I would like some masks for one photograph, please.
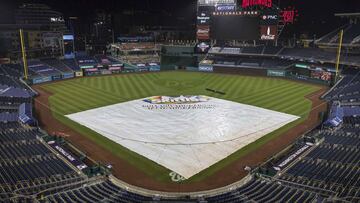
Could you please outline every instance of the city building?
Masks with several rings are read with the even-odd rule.
[[[49,57],[58,57],[64,55],[63,35],[69,32],[65,24],[63,15],[59,12],[51,10],[51,8],[42,4],[22,4],[14,13],[15,24],[0,24],[0,56],[10,58],[14,60],[19,60],[21,57],[19,29],[24,29],[24,40],[28,58]]]

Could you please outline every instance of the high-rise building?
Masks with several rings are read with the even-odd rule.
[[[19,30],[22,29],[24,30],[24,40],[28,58],[47,57],[57,57],[63,55],[63,35],[61,32],[57,32],[45,30],[42,30],[41,27],[33,25],[22,26],[11,24],[5,25],[0,25],[0,57],[8,57],[14,59],[20,59],[21,55],[20,47],[20,41]]]
[[[16,24],[24,24],[41,25],[45,27],[50,31],[53,31],[66,32],[67,30],[64,19],[62,13],[55,11],[51,10],[51,8],[46,5],[42,4],[24,4],[18,8],[15,13],[15,20]]]
[[[9,57],[15,59],[20,59],[21,55],[20,46],[19,30],[24,29],[24,40],[28,58],[47,57],[54,57],[63,56],[64,50],[64,45],[63,36],[69,32],[65,24],[63,15],[59,12],[51,10],[51,8],[43,4],[22,4],[14,13],[15,24],[0,24],[0,44],[1,42],[0,55],[3,57]]]

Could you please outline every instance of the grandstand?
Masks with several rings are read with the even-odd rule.
[[[109,180],[103,180],[101,181],[95,182],[81,188],[76,188],[72,190],[66,190],[68,191],[58,193],[54,195],[47,196],[46,199],[50,202],[59,202],[57,203],[65,202],[63,203],[72,202],[141,202],[152,201],[152,198],[143,196],[128,192],[122,189],[115,185]]]
[[[99,63],[95,60],[96,59],[90,56],[85,53],[84,53],[80,52],[82,53],[77,53],[76,56],[77,63],[79,64],[80,68],[93,68]]]
[[[138,194],[128,190],[117,181],[102,175],[93,177],[85,175],[86,170],[80,170],[57,151],[53,141],[47,143],[47,135],[36,127],[31,127],[16,116],[16,118],[11,117],[19,114],[32,116],[29,110],[31,103],[23,104],[34,94],[29,94],[26,98],[16,99],[18,93],[11,92],[0,98],[1,103],[0,118],[0,166],[1,171],[0,180],[1,200],[6,201],[72,202],[110,202],[181,201],[181,199],[165,195],[164,197],[147,193]],[[182,200],[189,202],[289,202],[324,202],[334,200],[357,202],[360,196],[359,190],[360,186],[358,165],[360,157],[357,152],[357,147],[359,143],[359,109],[356,103],[348,104],[354,101],[352,97],[344,103],[340,103],[343,109],[342,120],[334,129],[326,129],[309,133],[307,140],[315,137],[314,142],[301,153],[301,159],[294,159],[283,168],[276,172],[274,176],[269,176],[255,170],[240,186],[227,191],[215,194],[193,194]],[[325,96],[329,101],[344,102],[336,99],[342,89],[351,90],[350,86],[357,85],[358,71],[353,71],[344,72],[343,79]],[[21,82],[14,78],[2,75],[3,90],[9,87],[20,89],[25,92],[30,90],[21,89]],[[246,63],[256,62],[258,59],[249,59]],[[97,60],[105,58],[102,56],[95,56]],[[278,162],[272,162],[272,166],[277,166]],[[346,94],[350,96],[357,96],[354,94]],[[295,151],[288,152],[289,156]],[[305,146],[304,142],[298,146]],[[5,119],[2,113],[6,113]],[[47,192],[42,192],[45,188]]]
[[[36,73],[37,75],[44,76],[55,76],[61,74],[59,73],[61,72],[54,68],[56,67],[51,67],[48,65],[44,63],[43,63],[39,60],[32,60],[28,61],[28,68],[32,71]]]
[[[337,198],[352,202],[357,202],[360,196],[359,189],[359,179],[360,171],[358,170],[359,164],[359,157],[357,152],[359,129],[354,126],[357,125],[348,121],[344,124],[348,127],[342,127],[334,131],[323,130],[318,135],[324,137],[324,141],[320,144],[306,156],[300,160],[290,168],[282,172],[280,179],[297,183],[311,187],[314,190],[318,190],[336,196]]]
[[[342,29],[344,31],[343,42],[343,46],[351,48],[358,47],[360,46],[360,25],[358,21],[360,17],[360,13],[353,13],[349,14],[336,14],[337,17],[348,18],[350,22],[346,24],[329,33],[315,41],[318,46],[336,46],[339,42],[340,38],[338,34]]]
[[[359,93],[360,87],[360,71],[355,70],[350,72],[353,74],[349,74],[345,71],[343,76],[341,80],[337,83],[329,93],[324,96],[327,100],[332,101],[351,102],[360,102],[360,91]]]
[[[239,57],[244,56],[273,57],[277,60],[291,60],[295,61],[304,60],[315,62],[320,62],[335,63],[336,53],[334,50],[330,50],[318,48],[302,48],[286,47],[264,46],[258,46],[256,47],[240,47],[236,48],[232,47],[223,47],[225,48],[217,47],[213,47],[209,52],[209,54],[217,56],[235,56]],[[355,55],[350,55],[344,52],[342,58],[347,60],[342,60],[341,63],[345,65],[360,66],[360,58]]]
[[[56,80],[67,79],[75,77],[75,76],[80,77],[84,75],[88,75],[88,71],[94,71],[98,74],[106,74],[119,73],[123,68],[123,63],[120,61],[110,56],[101,55],[97,55],[93,57],[90,56],[85,53],[78,53],[74,59],[43,58],[39,59],[33,59],[28,61],[28,76],[30,84],[36,84],[48,82]],[[0,77],[6,76],[0,81],[4,81],[8,84],[14,85],[19,77],[20,76],[24,76],[22,64],[2,64],[0,67]],[[19,83],[15,85],[19,85],[24,87],[24,83]]]
[[[206,198],[206,201],[211,202],[257,202],[261,203],[272,202],[310,202],[319,200],[318,196],[315,192],[311,192],[303,189],[294,187],[291,185],[285,185],[280,182],[267,179],[254,177],[252,180],[242,187],[228,193],[212,197]]]
[[[79,71],[80,69],[79,65],[77,63],[74,59],[64,59],[60,61],[72,70],[75,71]]]
[[[160,68],[159,63],[160,65],[160,46],[154,43],[146,42],[140,42],[136,43],[124,43],[112,44],[109,51],[113,57],[117,58],[121,61],[136,69],[149,70],[159,70]]]
[[[341,17],[350,18],[349,22],[316,40],[313,47],[279,45],[275,42],[244,42],[224,43],[220,40],[206,39],[206,51],[198,51],[198,41],[190,40],[186,41],[174,40],[161,45],[151,42],[151,37],[145,37],[145,42],[131,42],[113,43],[109,45],[109,55],[99,53],[91,55],[85,52],[78,52],[69,58],[59,57],[32,58],[28,60],[28,80],[24,81],[24,62],[14,61],[0,65],[0,202],[73,203],[107,202],[111,203],[174,202],[222,203],[281,203],[360,202],[360,50],[360,27],[358,21],[360,14],[337,14]],[[236,0],[199,0],[197,6],[206,12],[236,8]],[[125,105],[120,110],[115,108],[94,113],[100,127],[90,122],[89,126],[69,120],[76,113],[80,120],[91,120],[89,115],[80,113],[106,108],[115,105]],[[171,115],[171,110],[187,111],[191,103],[194,111],[202,110],[213,113],[216,107],[228,106],[228,112],[223,108],[211,116],[193,116],[194,112]],[[273,122],[276,113],[289,114],[290,110],[299,111],[302,117],[297,115],[286,124]],[[344,45],[340,60],[340,74],[335,68],[340,29],[344,31]],[[232,125],[245,127],[230,133],[243,135],[226,140],[226,131],[233,121],[239,122]],[[153,109],[161,109],[164,127],[157,122],[140,125],[136,121],[156,120],[157,112]],[[147,139],[138,135],[141,128],[143,135],[157,134],[167,138],[169,142]],[[236,104],[238,97],[247,109],[239,109],[240,114],[230,115],[236,111],[226,101]],[[191,167],[191,175],[178,174],[174,168],[180,168],[180,163]],[[224,151],[227,159],[219,159],[205,167],[204,160],[218,156]],[[267,129],[254,130],[268,125],[272,127],[281,124],[285,126],[266,134]],[[216,137],[205,137],[211,134],[202,128],[190,129],[199,125],[210,126]],[[163,73],[126,74],[130,72],[177,71],[162,77]],[[167,94],[169,98],[151,95],[153,89],[160,89],[157,93]],[[156,159],[176,163],[171,167],[163,166]],[[254,140],[240,140],[262,133],[264,137]],[[181,129],[181,135],[168,136],[172,129]],[[204,93],[209,96],[196,96],[196,102],[186,95]],[[133,106],[130,100],[135,98],[143,112]],[[225,101],[223,103],[206,103],[209,98]],[[145,158],[159,149],[160,153],[153,159]],[[186,71],[198,76],[193,78],[189,76],[179,77]],[[263,111],[255,112],[251,105],[264,107]],[[256,120],[259,124],[243,125],[251,119]],[[126,144],[109,149],[119,140]],[[189,123],[178,121],[177,117],[184,117]],[[125,133],[124,137],[118,136],[120,127]],[[196,137],[196,144],[191,143],[189,137]],[[99,131],[107,131],[108,137],[102,136]],[[254,9],[263,9],[261,5],[254,5]],[[143,155],[131,147],[143,150]],[[211,124],[211,118],[220,122]],[[244,145],[244,151],[240,151],[239,145]],[[196,72],[211,72],[224,74],[200,73]],[[274,114],[264,115],[271,110]],[[230,74],[240,74],[245,76],[235,76]],[[136,178],[131,184],[126,182]],[[77,80],[71,80],[77,77],[84,77]],[[193,154],[195,158],[191,159],[189,154]],[[139,117],[130,118],[138,113]],[[248,1],[251,5],[257,1]],[[103,77],[90,76],[111,75]],[[167,123],[169,119],[174,123]]]
[[[360,45],[360,25],[358,22],[359,14],[336,14],[340,17],[349,18],[349,23],[346,24],[318,39],[313,43],[317,46],[308,48],[300,47],[290,47],[267,45],[250,45],[234,47],[214,45],[210,50],[208,54],[223,57],[228,56],[239,57],[244,56],[273,57],[277,60],[308,61],[314,63],[335,63],[336,55],[336,47],[338,46],[340,38],[339,35],[340,30],[344,30],[343,44],[344,50],[341,57],[341,64],[348,66],[360,66],[360,59],[359,54],[356,48]]]
[[[32,116],[32,110],[31,99],[34,95],[30,89],[24,89],[22,83],[15,78],[0,81],[5,85],[0,86],[1,91],[0,96],[0,164],[1,167],[0,180],[1,201],[5,201],[14,198],[18,195],[22,196],[34,194],[42,190],[50,188],[55,185],[61,185],[66,181],[76,178],[80,179],[80,176],[47,147],[41,139],[44,135],[37,127],[31,127],[35,122]],[[14,201],[29,200],[31,196],[18,199],[13,199]],[[3,79],[9,76],[2,76]]]
[[[18,78],[19,76],[23,76],[23,70],[21,66],[16,64],[4,64],[0,65],[0,74],[2,75],[6,75],[12,77]]]
[[[225,66],[243,68],[251,68],[272,69],[284,69],[289,68],[292,64],[293,66],[294,62],[289,60],[284,60],[278,59],[271,57],[262,57],[264,58],[258,57],[244,57],[246,56],[240,57],[230,56],[226,55],[222,56],[214,55],[216,56],[208,56],[205,60],[212,60],[214,65]]]
[[[66,73],[70,72],[70,73],[74,71],[69,67],[65,65],[67,64],[62,63],[61,61],[56,59],[51,59],[51,58],[49,59],[42,59],[41,61],[46,64],[50,67],[51,67],[61,72],[62,73]]]

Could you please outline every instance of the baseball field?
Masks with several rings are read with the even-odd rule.
[[[92,77],[80,78],[42,85],[34,88],[46,92],[48,102],[39,99],[37,107],[43,108],[47,106],[51,112],[53,118],[82,136],[83,140],[89,140],[116,157],[124,161],[136,171],[140,171],[157,182],[171,183],[170,170],[138,154],[67,118],[67,115],[116,104],[157,95],[175,96],[184,95],[202,95],[259,107],[300,117],[301,118],[261,138],[201,172],[186,180],[181,184],[200,182],[214,176],[219,171],[260,148],[267,143],[282,136],[286,132],[307,120],[314,104],[307,96],[319,91],[322,87],[283,79],[220,74],[181,72],[164,72],[140,74],[129,74],[98,77]],[[81,149],[82,141],[78,138],[71,141]],[[217,90],[227,94],[220,94],[206,90],[209,89]],[[104,161],[107,157],[101,157]]]

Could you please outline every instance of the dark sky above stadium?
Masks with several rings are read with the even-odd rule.
[[[97,9],[103,9],[109,12],[120,12],[126,9],[145,10],[151,13],[164,13],[168,12],[173,13],[177,13],[173,16],[180,17],[186,17],[190,21],[195,20],[195,10],[196,0],[0,0],[0,12],[2,15],[6,15],[6,11],[10,13],[9,7],[15,7],[22,3],[44,3],[50,6],[55,10],[62,12],[67,16],[78,16],[79,18],[86,19]],[[299,19],[297,24],[294,28],[296,33],[299,30],[305,30],[311,33],[324,32],[332,29],[340,23],[338,19],[334,17],[333,13],[344,12],[360,12],[360,0],[279,0],[274,0],[274,4],[280,2],[280,7],[286,7],[292,5],[296,7],[299,12]]]

